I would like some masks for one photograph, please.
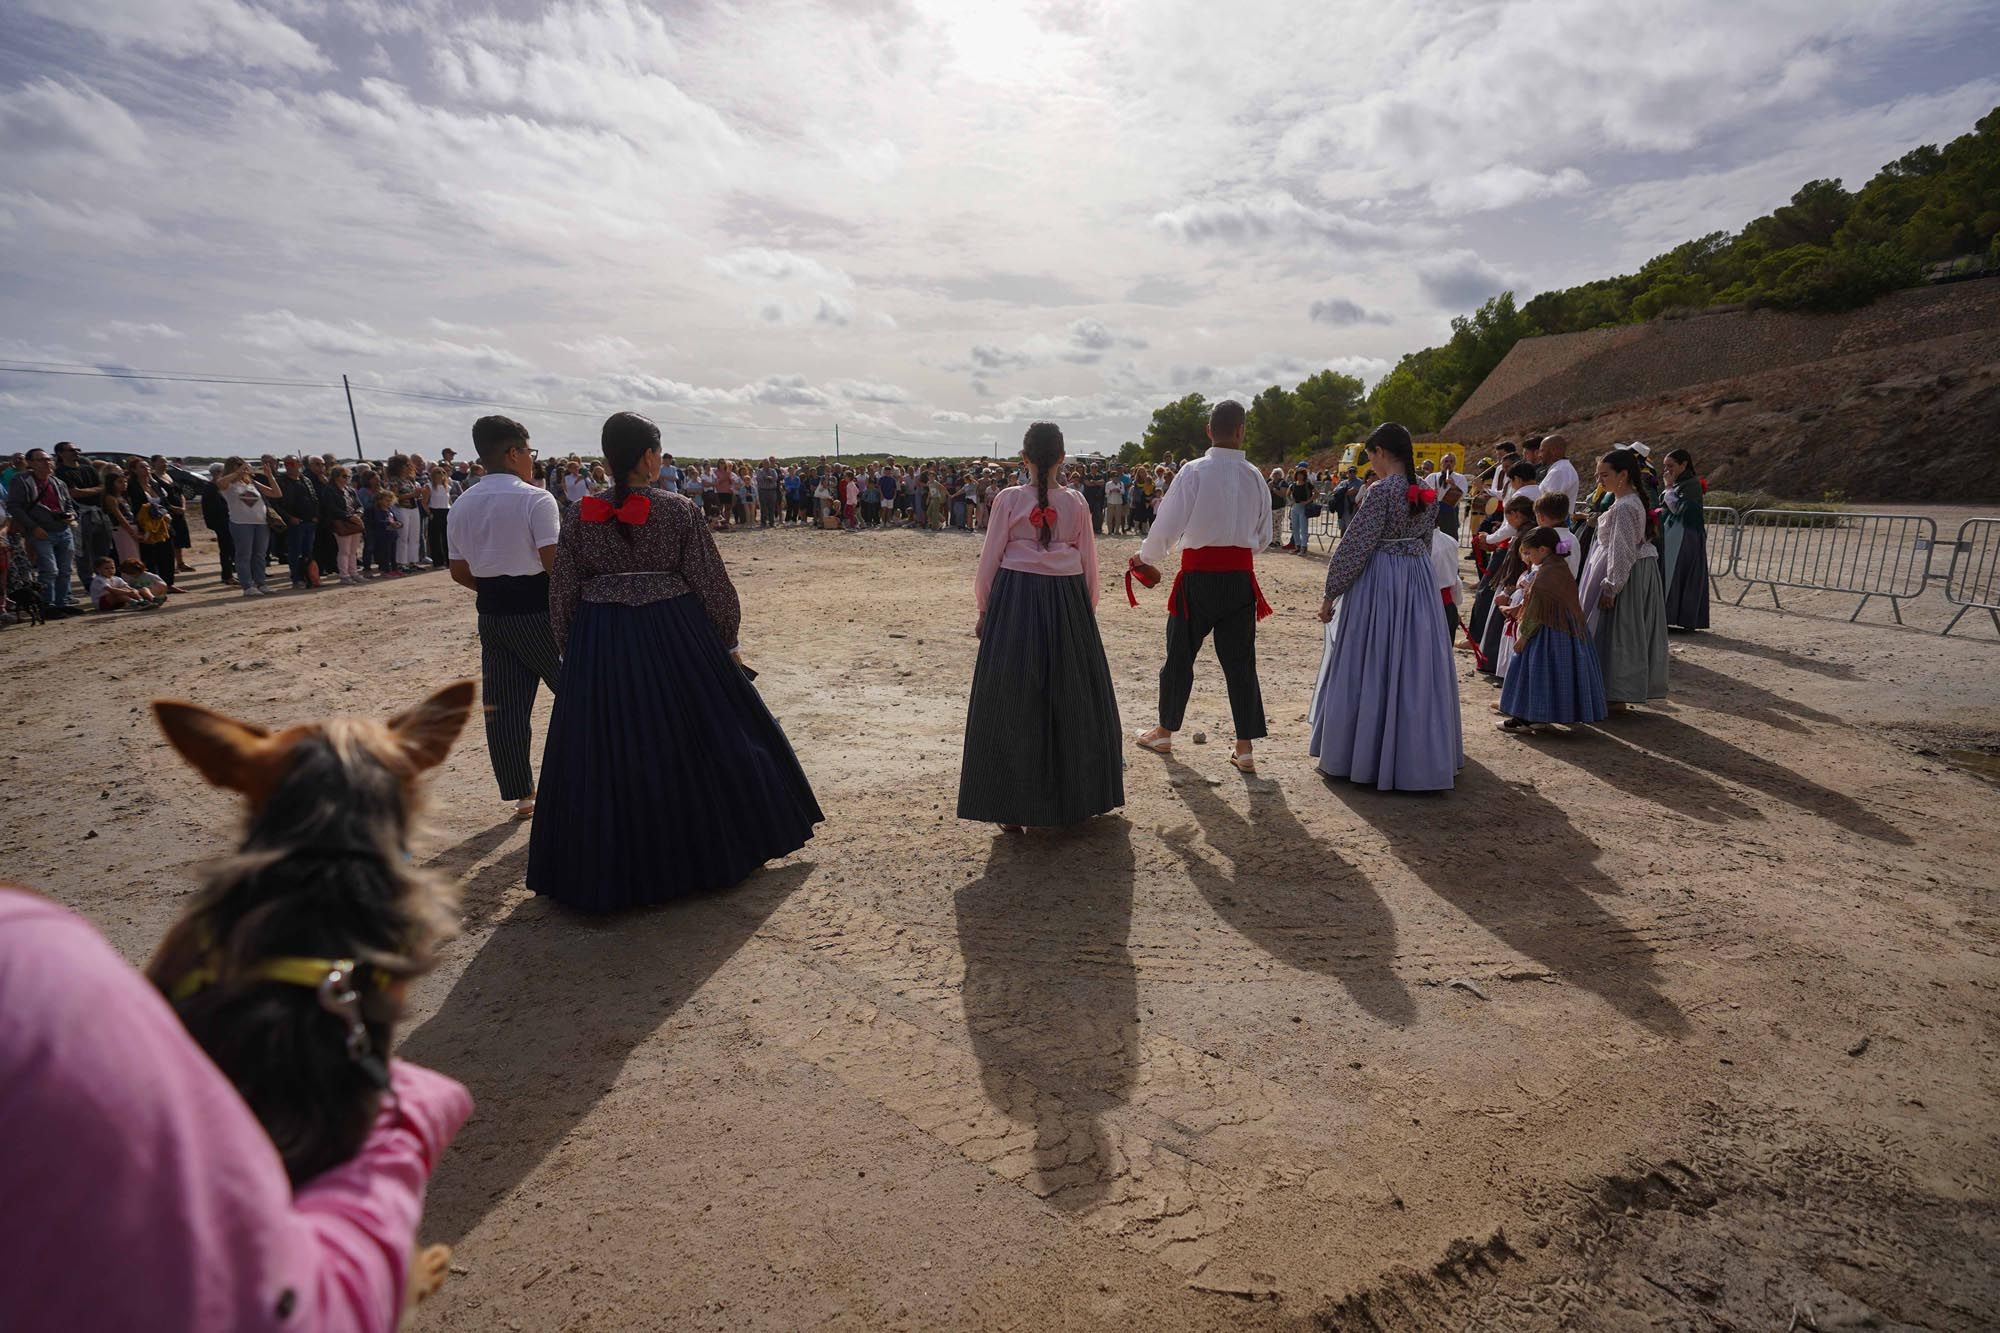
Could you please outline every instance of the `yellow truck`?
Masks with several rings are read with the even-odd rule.
[[[1449,453],[1455,460],[1455,470],[1463,474],[1468,471],[1466,451],[1461,445],[1445,442],[1419,442],[1414,445],[1414,456],[1419,477],[1439,470],[1442,457]],[[1343,448],[1337,471],[1342,476],[1352,467],[1358,474],[1367,468],[1366,446],[1360,443],[1352,443]]]

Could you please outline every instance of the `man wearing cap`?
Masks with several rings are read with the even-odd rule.
[[[1212,445],[1203,456],[1181,467],[1160,502],[1151,529],[1129,566],[1142,581],[1158,582],[1158,564],[1179,543],[1183,558],[1168,601],[1167,658],[1160,673],[1159,724],[1133,738],[1141,747],[1163,755],[1171,754],[1173,736],[1181,727],[1192,686],[1196,655],[1212,631],[1226,683],[1237,738],[1230,762],[1244,773],[1254,773],[1253,741],[1268,734],[1254,655],[1256,623],[1271,613],[1254,576],[1254,554],[1269,546],[1272,529],[1271,493],[1262,475],[1244,456],[1245,408],[1228,399],[1215,405],[1207,431]]]
[[[541,682],[555,693],[560,679],[560,652],[549,621],[549,573],[555,562],[562,515],[554,495],[533,483],[534,455],[525,426],[498,415],[479,418],[473,425],[473,441],[486,475],[479,485],[468,487],[449,510],[447,535],[451,576],[476,593],[482,664],[482,690],[489,755],[503,799],[516,801],[516,819],[533,817],[535,789],[531,760],[531,711]]]

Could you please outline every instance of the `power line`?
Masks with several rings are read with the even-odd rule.
[[[207,376],[104,370],[100,369],[70,370],[28,366],[0,365],[0,372],[87,378],[101,378],[181,383],[226,384],[253,387],[287,387],[329,389],[339,389],[339,384],[297,380],[263,379],[223,376]]]

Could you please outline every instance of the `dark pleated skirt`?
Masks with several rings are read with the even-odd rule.
[[[1495,592],[1490,580],[1482,580],[1474,600],[1466,625],[1468,637],[1476,644],[1482,642],[1485,628],[1491,613]]]
[[[1488,591],[1488,611],[1476,641],[1479,647],[1478,671],[1483,675],[1496,676],[1501,642],[1508,622],[1507,617],[1491,606],[1497,595],[1497,584]]]
[[[1505,680],[1499,708],[1504,715],[1535,723],[1591,723],[1605,720],[1607,709],[1601,668],[1592,640],[1543,627],[1515,655]]]
[[[1705,550],[1705,528],[1681,527],[1673,547],[1670,572],[1665,594],[1666,623],[1671,627],[1690,630],[1700,630],[1709,628],[1710,572]]]
[[[1083,576],[1043,576],[1002,568],[991,590],[970,696],[957,813],[964,820],[1039,827],[1070,825],[1124,805],[1122,727],[1111,677]]]
[[[733,663],[696,595],[688,594],[641,606],[583,602],[570,632],[544,752],[527,874],[527,888],[580,911],[600,912],[647,905],[736,885],[762,864],[801,849],[824,816],[785,735],[742,670]]]

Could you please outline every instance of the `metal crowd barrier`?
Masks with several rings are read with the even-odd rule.
[[[1707,533],[1707,554],[1712,594],[1719,599],[1721,595],[1720,578],[1733,573],[1741,531],[1742,517],[1736,508],[1724,506],[1704,506],[1704,517]]]
[[[1903,624],[1899,602],[1922,595],[1929,576],[1930,552],[1936,541],[1936,522],[1927,516],[1839,512],[1773,510],[1754,510],[1741,516],[1731,560],[1731,574],[1746,584],[1734,603],[1740,606],[1753,586],[1768,585],[1774,606],[1781,609],[1778,588],[1851,593],[1862,597],[1849,621],[1854,622],[1870,601],[1878,597],[1889,599],[1896,622]]]
[[[1975,609],[1986,609],[2000,633],[2000,518],[1972,518],[1964,521],[1958,531],[1950,565],[1944,581],[1945,597],[1959,609],[1941,634],[1948,635],[1968,612]]]

